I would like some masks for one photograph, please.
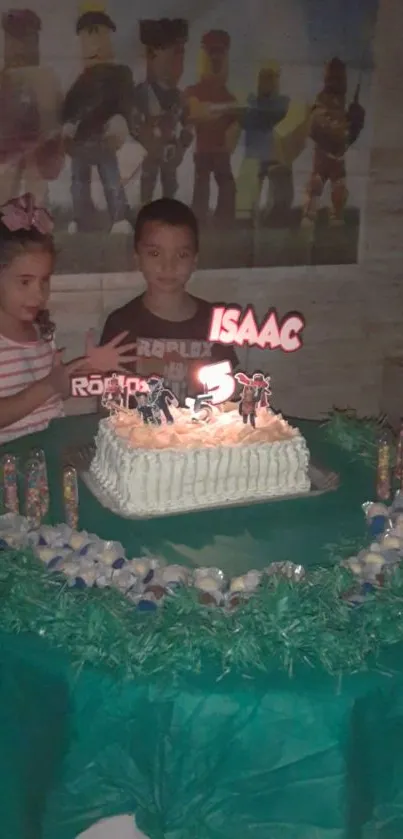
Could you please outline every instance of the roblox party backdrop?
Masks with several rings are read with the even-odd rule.
[[[60,250],[59,273],[125,272],[132,266],[132,228],[139,206],[159,196],[175,196],[193,206],[201,227],[201,268],[222,268],[356,263],[366,191],[371,141],[373,53],[377,0],[252,0],[238,4],[228,0],[114,0],[107,4],[30,0],[28,8],[2,0],[2,70],[0,78],[0,201],[29,190],[54,213]]]

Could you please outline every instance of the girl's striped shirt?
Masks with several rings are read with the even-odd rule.
[[[0,399],[18,393],[49,374],[52,367],[55,350],[54,342],[41,339],[27,343],[19,343],[0,335]],[[46,428],[53,418],[63,416],[63,407],[60,397],[54,397],[40,406],[27,416],[5,428],[0,428],[0,444],[25,435],[37,432]]]

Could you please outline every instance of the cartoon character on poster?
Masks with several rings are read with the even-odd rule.
[[[177,407],[179,403],[176,397],[171,390],[165,387],[163,378],[158,376],[148,378],[147,383],[149,388],[149,392],[146,403],[152,410],[153,422],[160,426],[162,422],[162,416],[168,424],[173,424],[174,419],[170,411],[170,406]]]
[[[257,92],[249,95],[241,122],[244,133],[245,151],[237,181],[237,216],[249,216],[259,209],[262,190],[266,179],[268,183],[266,209],[273,220],[279,223],[287,222],[294,197],[293,164],[305,147],[309,131],[310,109],[308,105],[294,102],[280,91],[281,71],[277,61],[269,61],[260,69],[257,82]]]
[[[326,65],[323,87],[316,99],[312,114],[310,135],[314,143],[313,164],[312,173],[307,187],[305,204],[302,221],[303,226],[312,227],[315,223],[321,197],[326,184],[330,183],[331,195],[330,221],[334,224],[344,224],[344,210],[348,197],[348,190],[346,184],[346,175],[345,156],[347,151],[355,142],[363,129],[365,120],[365,110],[359,102],[359,84],[353,100],[346,108],[347,82],[346,64],[336,57]]]
[[[189,104],[190,116],[195,127],[196,137],[196,145],[194,157],[195,171],[193,198],[193,209],[199,220],[205,220],[209,213],[211,176],[214,176],[218,190],[218,195],[215,213],[216,218],[227,221],[235,219],[235,182],[232,168],[231,157],[237,145],[240,133],[237,111],[237,102],[235,96],[227,88],[228,76],[229,53],[231,41],[228,32],[221,30],[212,30],[203,35],[201,46],[200,67],[200,79],[195,85],[188,87],[185,93]]]
[[[163,197],[174,197],[177,191],[177,170],[183,159],[185,153],[193,141],[193,134],[188,118],[188,111],[183,94],[177,86],[183,73],[185,47],[188,36],[188,23],[182,19],[170,19],[150,20],[146,19],[139,22],[140,41],[146,50],[146,80],[135,88],[133,113],[132,117],[133,135],[144,147],[147,153],[142,165],[141,176],[141,204],[148,203],[153,199],[158,177],[160,177]]]
[[[242,390],[239,405],[239,413],[242,418],[245,425],[249,422],[255,429],[257,415],[259,409],[267,409],[269,405],[268,397],[271,395],[270,382],[270,377],[265,377],[260,373],[256,373],[251,377],[242,372],[235,374],[234,378],[242,385]]]
[[[92,170],[97,170],[103,188],[112,233],[130,233],[132,228],[129,219],[130,212],[121,176],[117,154],[128,138],[134,91],[133,77],[129,67],[116,63],[112,38],[116,30],[115,23],[101,6],[88,5],[83,7],[76,24],[76,33],[80,41],[82,61],[82,71],[67,93],[63,105],[62,118],[66,149],[71,159],[71,193],[73,208],[73,219],[69,226],[69,233],[91,229],[94,225],[94,209],[91,194]]]
[[[40,38],[42,23],[37,14],[29,9],[8,11],[1,17],[4,36],[4,66],[0,73],[0,205],[23,193],[33,194],[37,206],[45,205],[47,198],[48,182],[57,178],[62,168],[64,158],[60,122],[61,90],[58,79],[51,68],[40,65]]]

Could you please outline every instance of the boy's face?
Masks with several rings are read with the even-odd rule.
[[[189,227],[175,226],[161,222],[154,221],[145,223],[137,249],[138,267],[145,279],[148,289],[157,294],[174,294],[183,289],[190,278],[196,266],[197,258],[193,233]]]

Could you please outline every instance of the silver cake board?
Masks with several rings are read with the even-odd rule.
[[[255,498],[251,497],[245,500],[223,502],[215,505],[207,504],[194,507],[186,507],[185,503],[181,504],[180,509],[166,512],[154,512],[147,514],[130,514],[121,509],[117,501],[100,483],[89,470],[95,449],[93,445],[89,445],[73,449],[65,452],[64,461],[70,465],[74,466],[83,482],[92,494],[104,508],[123,518],[133,520],[141,520],[179,515],[186,513],[194,513],[216,509],[244,507],[256,504],[265,504],[271,502],[278,502],[295,499],[315,497],[339,489],[339,477],[336,473],[331,472],[311,463],[309,467],[309,476],[311,483],[311,487],[309,491],[302,493],[297,493],[263,498],[259,496]]]

